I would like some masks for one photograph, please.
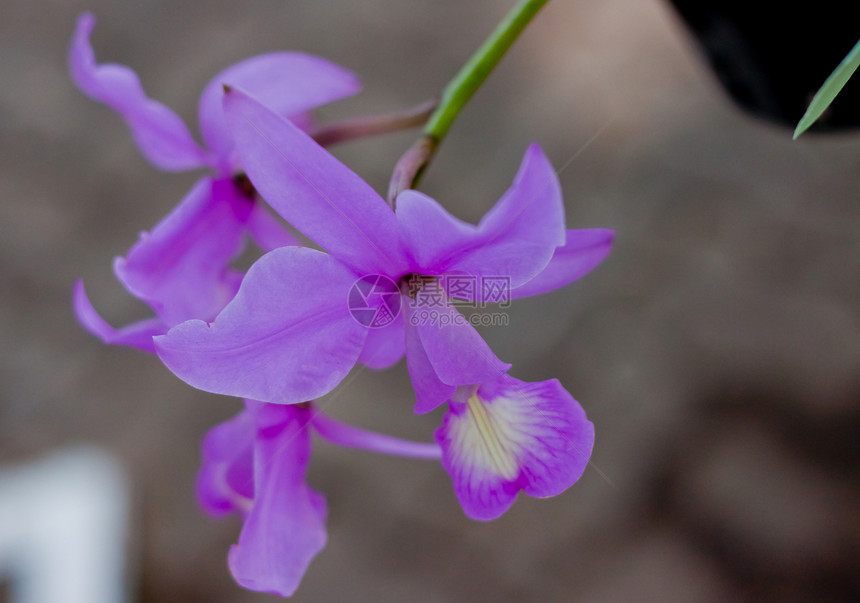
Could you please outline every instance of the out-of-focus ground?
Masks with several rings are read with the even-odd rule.
[[[860,418],[860,134],[801,138],[741,116],[727,101],[668,6],[655,0],[557,0],[546,8],[457,121],[422,186],[459,217],[475,222],[508,185],[529,142],[539,141],[561,172],[570,227],[610,227],[618,232],[613,254],[594,274],[558,293],[513,303],[508,327],[483,330],[499,357],[514,363],[513,375],[529,381],[558,377],[586,409],[598,432],[592,466],[576,486],[553,500],[520,499],[499,521],[479,524],[464,517],[444,471],[435,463],[390,458],[316,445],[310,482],[329,497],[329,545],[312,564],[294,600],[403,602],[845,601],[860,598],[860,530],[858,472]],[[366,85],[363,95],[322,110],[322,120],[401,108],[435,95],[512,2],[433,0],[272,0],[245,2],[13,2],[4,4],[0,21],[0,464],[31,459],[57,447],[86,440],[112,452],[129,470],[133,486],[132,593],[136,602],[229,602],[274,600],[236,588],[226,569],[226,552],[238,535],[238,520],[213,521],[196,509],[193,486],[204,431],[239,410],[237,401],[194,391],[173,377],[157,360],[130,350],[103,346],[77,327],[70,312],[70,284],[83,276],[94,304],[116,325],[146,314],[113,280],[110,264],[181,198],[197,175],[159,173],[141,158],[119,118],[74,90],[66,75],[65,52],[78,10],[91,9],[100,17],[93,39],[98,59],[133,65],[149,94],[174,108],[194,125],[198,92],[215,72],[241,58],[281,48],[318,53],[357,71]],[[385,374],[362,372],[321,403],[330,413],[369,428],[429,441],[442,415],[413,416],[410,386],[403,363]],[[393,163],[416,135],[409,133],[339,146],[333,151],[379,190],[384,190]]]

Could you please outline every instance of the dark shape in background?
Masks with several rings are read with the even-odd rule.
[[[860,34],[854,3],[828,0],[795,10],[786,4],[765,2],[751,3],[738,0],[712,1],[670,0],[693,33],[717,77],[734,101],[750,114],[794,129],[817,90],[855,44]],[[832,131],[860,127],[860,84],[854,79],[849,81],[817,124],[813,126],[812,131]]]

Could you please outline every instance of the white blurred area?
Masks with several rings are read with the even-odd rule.
[[[124,471],[110,455],[96,448],[82,447],[53,452],[40,460],[26,464],[0,467],[0,580],[9,584],[10,603],[120,603],[128,600],[126,584],[126,548],[128,517],[128,486]]]

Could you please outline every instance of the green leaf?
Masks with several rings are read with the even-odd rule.
[[[793,136],[794,140],[812,125],[821,115],[833,100],[860,65],[860,40],[827,79],[813,98],[807,110],[799,122]]]

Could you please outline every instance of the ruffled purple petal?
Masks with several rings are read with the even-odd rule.
[[[143,155],[152,163],[161,169],[173,171],[187,170],[208,164],[208,156],[194,140],[184,122],[172,111],[160,102],[148,98],[143,90],[137,75],[128,67],[115,64],[97,64],[89,39],[95,24],[94,15],[85,12],[79,17],[70,50],[69,65],[73,81],[85,94],[117,111],[126,122]]]
[[[405,338],[407,367],[416,396],[415,414],[423,414],[433,410],[448,400],[456,390],[456,386],[443,383],[437,375],[421,341],[418,330],[414,323],[416,319],[412,308],[407,302],[404,309],[406,322],[405,327]]]
[[[372,369],[378,370],[387,368],[398,362],[405,353],[405,338],[403,313],[402,311],[385,327],[369,329],[364,345],[358,359],[358,362]]]
[[[306,484],[305,478],[311,450],[308,409],[303,407],[259,404],[254,410],[256,429],[254,444],[254,503],[245,521],[237,544],[230,549],[229,564],[232,575],[241,586],[254,590],[286,596],[293,594],[313,557],[326,545],[325,523],[326,507],[324,498]]]
[[[548,292],[569,284],[587,274],[607,256],[611,248],[614,235],[614,231],[602,229],[567,230],[567,240],[564,246],[557,248],[547,267],[534,278],[523,285],[511,290],[510,299],[519,298]]]
[[[436,443],[413,442],[361,429],[337,421],[317,411],[312,418],[314,428],[321,437],[338,445],[387,454],[416,458],[431,459],[441,459],[441,449]]]
[[[158,318],[147,319],[116,329],[109,325],[94,309],[86,293],[83,282],[79,280],[75,283],[73,293],[73,310],[80,324],[89,332],[107,344],[123,345],[139,349],[151,353],[155,352],[153,336],[164,334],[167,330],[167,326]]]
[[[179,205],[150,232],[144,232],[125,258],[117,258],[113,266],[117,277],[133,295],[148,303],[169,327],[193,318],[212,320],[236,294],[237,281],[228,265],[241,249],[245,224],[252,208],[252,202],[241,194],[229,179],[213,180],[205,177],[197,183]]]
[[[279,52],[252,57],[230,67],[217,74],[205,88],[200,98],[199,111],[200,124],[203,137],[209,148],[221,158],[229,157],[233,147],[232,138],[224,118],[222,105],[223,85],[227,84],[245,90],[282,117],[291,118],[319,106],[358,93],[361,88],[361,83],[355,74],[322,58],[297,52]]]
[[[506,376],[482,385],[463,402],[450,402],[443,424],[436,433],[436,439],[443,451],[442,464],[452,477],[456,494],[468,516],[480,520],[489,520],[500,516],[513,502],[519,490],[536,497],[556,496],[579,480],[589,460],[594,442],[594,429],[580,406],[556,380],[534,383],[527,383]]]
[[[351,317],[347,304],[347,294],[357,276],[326,253],[306,248],[283,247],[266,254],[250,268],[236,296],[212,324],[197,319],[180,324],[156,340],[157,353],[170,370],[192,386],[211,392],[275,403],[292,403],[308,401],[328,393],[340,382],[356,362],[368,330]]]
[[[200,505],[211,515],[218,516],[237,511],[244,514],[250,510],[254,496],[253,452],[255,433],[254,416],[247,410],[243,410],[231,419],[216,426],[207,433],[203,443],[203,463],[197,479],[197,494]]]
[[[383,274],[398,277],[405,269],[398,237],[396,219],[387,204],[372,188],[295,126],[239,90],[235,89],[224,95],[225,114],[232,129],[241,162],[256,189],[285,220],[341,260],[355,268],[362,274]]]
[[[564,214],[560,185],[551,164],[536,144],[528,149],[512,186],[476,226],[469,225],[448,214],[440,205],[426,195],[410,190],[405,191],[397,197],[397,216],[403,242],[413,262],[411,271],[423,274],[461,274],[509,279],[510,287],[516,287],[534,277],[547,265],[556,247],[564,243]],[[482,288],[477,288],[478,299]]]
[[[473,326],[447,300],[444,305],[432,308],[426,312],[414,311],[410,318],[411,326],[417,330],[422,345],[428,359],[438,377],[443,383],[454,386],[478,384],[495,379],[507,372],[511,365],[499,360]]]

